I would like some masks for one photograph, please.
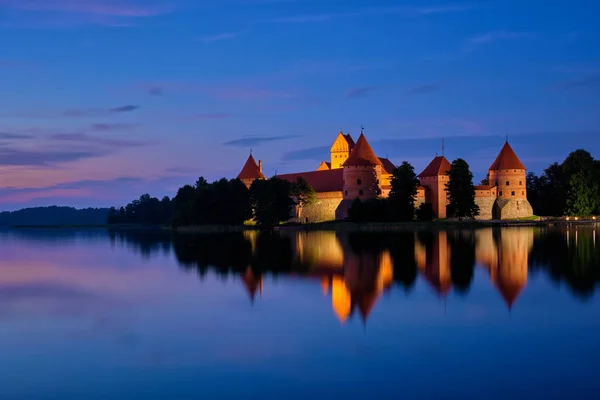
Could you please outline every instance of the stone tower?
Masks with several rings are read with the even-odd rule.
[[[365,137],[362,132],[350,154],[343,164],[343,199],[336,211],[336,219],[342,219],[346,217],[352,202],[357,198],[361,200],[373,199],[381,195],[381,186],[380,182],[383,170],[383,164],[375,154]]]
[[[434,212],[438,218],[446,218],[447,193],[446,186],[449,180],[447,173],[450,169],[451,165],[449,161],[443,156],[436,156],[430,163],[418,176],[420,184],[426,188],[425,195],[425,202],[431,203]]]
[[[354,147],[355,143],[350,134],[344,135],[341,131],[337,137],[332,146],[330,152],[330,168],[335,169],[342,168],[345,161],[349,158],[350,154]]]
[[[265,175],[262,172],[262,163],[261,159],[257,164],[252,154],[250,154],[245,164],[240,172],[237,177],[239,179],[249,188],[255,179],[266,179]]]
[[[497,187],[497,198],[493,206],[492,215],[493,219],[509,219],[529,217],[533,215],[533,210],[527,199],[526,180],[526,169],[517,156],[507,140],[497,157],[489,169],[489,185]]]

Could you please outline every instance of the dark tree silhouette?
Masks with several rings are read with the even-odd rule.
[[[446,185],[448,193],[449,203],[447,207],[447,213],[449,216],[456,217],[460,220],[463,218],[473,218],[479,214],[479,208],[475,203],[475,191],[473,183],[473,175],[470,170],[467,162],[460,158],[453,161],[450,170],[448,171],[449,181]]]
[[[394,170],[391,182],[391,190],[389,196],[390,215],[392,220],[409,221],[414,219],[415,211],[415,198],[417,191],[419,181],[414,171],[414,167],[408,162],[404,161],[401,165]]]
[[[291,186],[289,182],[274,177],[266,180],[255,180],[250,187],[250,197],[255,219],[258,225],[265,228],[271,228],[283,222],[287,221],[292,217],[295,204],[290,196],[291,190]]]

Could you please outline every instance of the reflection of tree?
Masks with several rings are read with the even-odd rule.
[[[575,293],[583,297],[591,296],[600,279],[600,246],[596,243],[598,234],[596,228],[582,227],[559,229],[553,228],[545,229],[536,237],[531,254],[531,265],[536,268],[546,270],[552,279],[558,282],[564,280]]]
[[[468,293],[474,275],[474,271],[476,256],[475,250],[476,246],[475,236],[473,231],[462,230],[448,231],[448,242],[450,246],[450,262],[451,278],[453,285],[457,292],[465,294]]]

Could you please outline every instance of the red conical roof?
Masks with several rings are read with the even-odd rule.
[[[236,178],[243,179],[266,179],[265,175],[261,172],[259,167],[251,153],[241,171]]]
[[[521,162],[512,148],[507,141],[506,141],[499,154],[492,165],[490,166],[489,170],[500,170],[515,169],[519,169],[526,170],[525,166]]]
[[[510,311],[515,301],[520,294],[525,285],[518,282],[510,282],[512,281],[505,282],[501,280],[496,281],[496,287],[497,287],[501,295],[505,301]]]
[[[436,156],[430,163],[417,177],[430,177],[435,176],[444,175],[450,170],[451,166],[450,162],[443,156]]]
[[[378,165],[383,167],[383,164],[375,154],[362,132],[357,141],[348,158],[343,164],[343,166],[370,165]]]

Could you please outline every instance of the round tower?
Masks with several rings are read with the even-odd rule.
[[[526,169],[517,156],[507,140],[496,159],[489,169],[489,184],[497,187],[497,197],[503,199],[527,199],[526,180]]]
[[[383,169],[383,164],[375,154],[363,134],[361,134],[349,157],[343,164],[343,178],[344,182],[343,189],[343,199],[352,201],[357,198],[364,200],[373,199],[381,195],[381,186],[380,182]]]
[[[507,140],[496,159],[489,169],[489,183],[492,187],[496,186],[496,199],[492,208],[492,219],[512,219],[529,217],[533,215],[533,211],[531,206],[527,199],[526,178],[526,169],[517,156],[510,145]]]

